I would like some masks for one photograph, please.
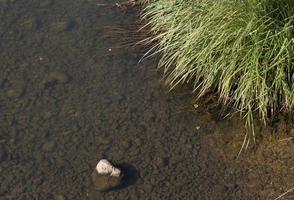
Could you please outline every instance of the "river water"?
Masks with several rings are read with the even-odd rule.
[[[116,1],[69,0],[0,0],[0,163],[0,199],[52,199],[61,200],[88,199],[92,200],[101,199],[264,199],[274,197],[288,189],[293,181],[293,170],[288,171],[294,164],[291,154],[293,150],[285,147],[272,148],[272,142],[264,142],[258,149],[238,160],[233,159],[239,150],[244,134],[243,123],[236,119],[224,120],[215,114],[218,110],[213,103],[199,104],[199,108],[195,109],[192,96],[185,88],[170,93],[160,79],[160,73],[156,69],[156,60],[150,59],[138,64],[142,55],[123,47],[117,53],[109,50],[118,43],[121,38],[109,37],[109,26],[122,26],[134,23],[136,17],[131,10],[120,9],[109,6],[97,6],[97,4],[112,4]],[[127,179],[120,189],[105,193],[97,192],[91,182],[90,176],[100,158],[107,158],[121,165],[127,175]]]

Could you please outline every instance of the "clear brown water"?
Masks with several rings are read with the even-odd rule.
[[[135,17],[131,12],[113,8],[96,6],[97,3],[111,4],[115,1],[55,0],[0,0],[0,169],[0,199],[108,199],[268,199],[288,189],[293,181],[293,172],[289,168],[294,166],[294,161],[291,156],[293,144],[285,146],[271,146],[272,142],[265,142],[256,150],[237,161],[233,159],[239,149],[244,131],[242,122],[235,119],[223,120],[217,116],[218,109],[208,107],[214,103],[201,104],[197,110],[193,109],[191,95],[185,89],[171,93],[161,84],[160,75],[156,70],[156,62],[152,59],[138,64],[141,55],[122,48],[119,54],[110,55],[108,49],[117,44],[118,38],[108,37],[105,26],[133,24]],[[90,178],[91,173],[100,158],[107,158],[123,165],[128,179],[121,189],[105,193],[99,193],[93,188]],[[272,132],[283,131],[283,127],[273,128]]]

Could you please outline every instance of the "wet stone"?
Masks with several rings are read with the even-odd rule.
[[[96,190],[103,192],[108,191],[117,187],[122,184],[122,180],[123,176],[116,177],[114,176],[109,176],[109,174],[104,175],[98,174],[98,173],[95,169],[91,177]]]

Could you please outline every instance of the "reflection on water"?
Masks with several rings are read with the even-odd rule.
[[[104,35],[105,25],[125,24],[135,19],[127,12],[96,6],[97,3],[113,3],[109,1],[63,0],[0,0],[0,154],[0,199],[143,199],[223,199],[223,197],[235,197],[236,185],[230,186],[238,172],[228,166],[221,155],[211,147],[216,145],[205,141],[215,132],[216,123],[209,113],[191,112],[181,112],[181,106],[191,104],[189,94],[168,94],[165,88],[161,86],[154,62],[150,61],[137,65],[140,55],[124,53],[107,56],[108,49],[117,41]],[[107,158],[122,164],[128,171],[128,182],[119,190],[108,193],[99,193],[93,189],[89,176],[100,158]],[[245,192],[247,197],[256,197],[256,193]],[[231,177],[224,177],[226,173],[231,173]]]

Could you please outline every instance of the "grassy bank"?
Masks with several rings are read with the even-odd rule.
[[[246,120],[246,127],[253,128],[253,113],[258,112],[265,124],[269,116],[281,111],[292,111],[294,100],[293,92],[294,68],[293,56],[294,52],[294,44],[293,40],[294,32],[293,26],[294,8],[294,1],[288,0],[207,0],[145,0],[145,8],[142,14],[143,19],[146,20],[151,29],[153,36],[150,40],[156,41],[151,52],[161,55],[158,67],[164,70],[165,80],[171,88],[187,83],[192,84],[196,95],[200,97],[208,92],[215,91],[219,94],[220,101],[224,104],[229,104],[242,113]]]

